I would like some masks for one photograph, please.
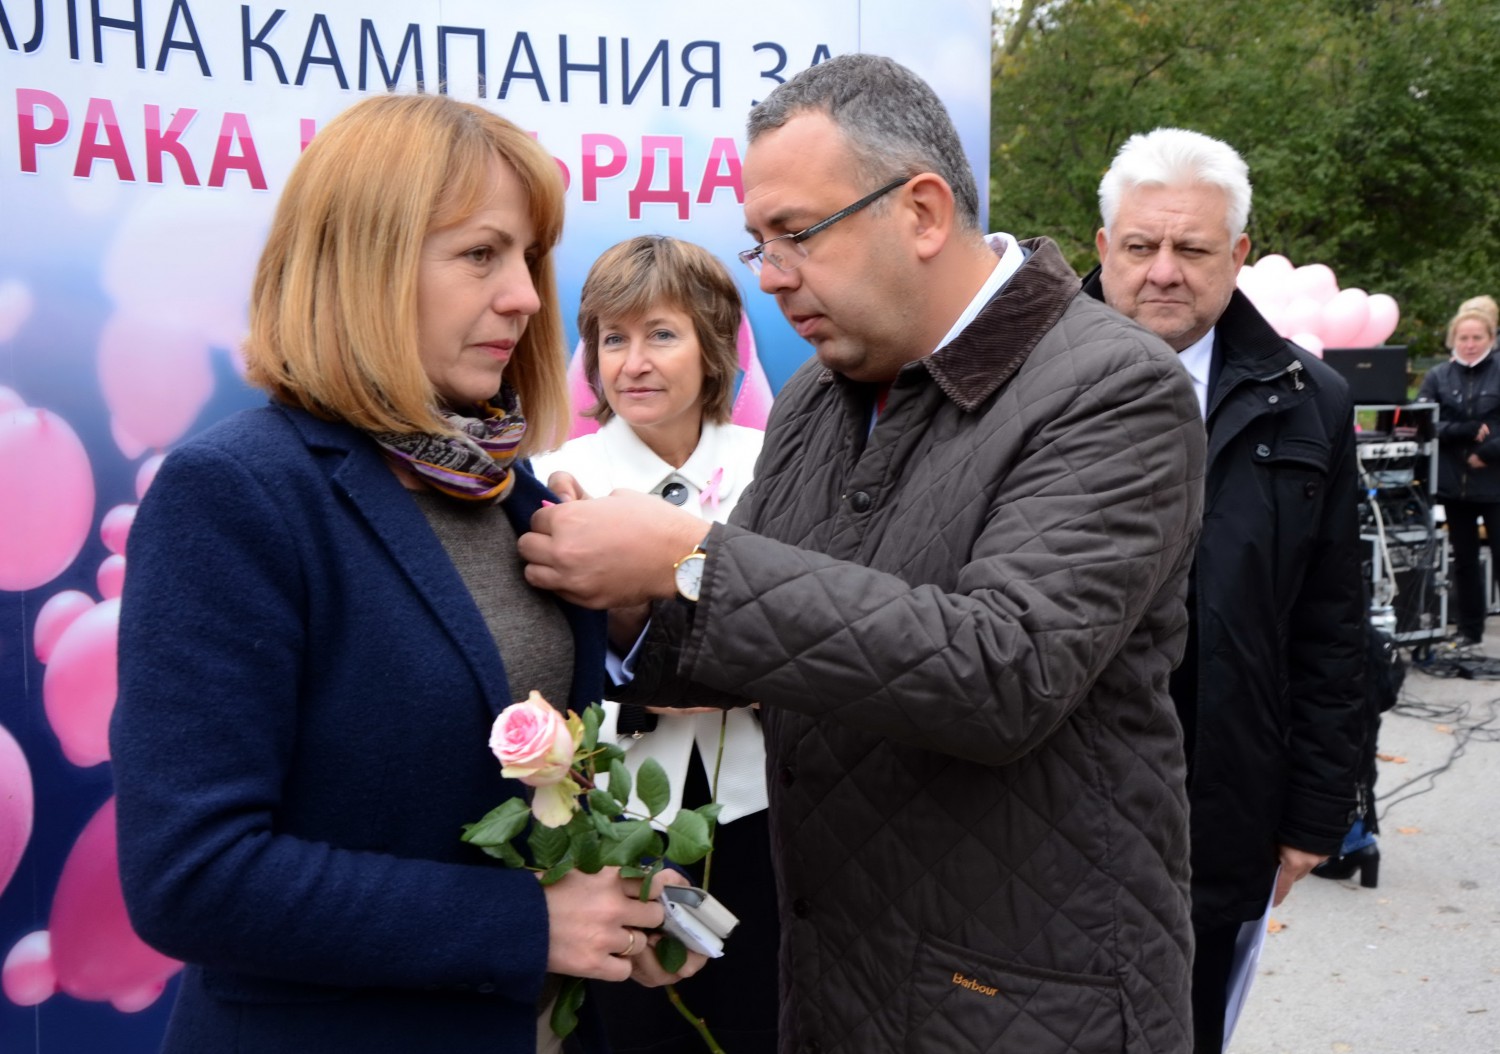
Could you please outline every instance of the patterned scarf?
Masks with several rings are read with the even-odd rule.
[[[443,412],[442,417],[461,434],[457,435],[374,433],[373,437],[392,459],[417,473],[428,485],[449,496],[465,500],[499,502],[508,497],[514,482],[513,462],[526,429],[518,395],[511,387],[503,385],[494,404],[482,404],[483,417],[471,417],[455,412]]]

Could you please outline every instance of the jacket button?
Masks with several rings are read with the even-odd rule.
[[[1257,445],[1254,452],[1256,457],[1264,459],[1270,456],[1271,451],[1268,445],[1263,443]]]
[[[807,899],[798,897],[792,902],[792,911],[795,917],[800,919],[804,919],[808,917],[811,911],[811,906]]]
[[[1279,401],[1279,396],[1274,394],[1268,397],[1268,403],[1275,406]]]
[[[779,771],[778,776],[780,784],[784,787],[790,787],[795,781],[795,774],[793,769],[784,765]]]
[[[855,512],[862,513],[867,512],[871,507],[873,503],[871,496],[867,492],[859,491],[850,496],[850,503]]]
[[[1315,497],[1318,491],[1318,483],[1310,481],[1304,484],[1304,492],[1306,497],[1311,498]]]
[[[477,986],[477,991],[484,994],[492,994],[497,990],[497,986],[493,983],[485,982]]]

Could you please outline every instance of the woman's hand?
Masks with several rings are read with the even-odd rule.
[[[1483,442],[1490,436],[1490,430],[1487,423],[1481,422],[1475,436],[1475,442]]]
[[[678,982],[696,974],[708,960],[707,956],[690,950],[682,967],[675,973],[668,973],[656,958],[655,949],[663,936],[660,932],[647,935],[646,953],[632,957],[631,977],[645,987],[659,987]],[[652,891],[653,902],[658,899],[660,888],[666,885],[689,886],[689,880],[677,871],[664,870],[657,875]]]
[[[548,489],[557,495],[564,503],[572,501],[588,500],[590,496],[586,493],[573,475],[564,471],[558,471],[551,474],[547,482]]]
[[[1486,462],[1481,459],[1477,454],[1470,454],[1467,459],[1467,463],[1470,468],[1479,469],[1487,468]]]
[[[640,881],[620,879],[618,868],[610,867],[592,875],[576,870],[569,871],[561,880],[543,889],[548,911],[549,933],[547,968],[549,972],[608,981],[622,981],[634,975],[638,960],[650,957],[657,971],[661,970],[648,950],[647,931],[659,929],[665,917],[658,900],[639,900]]]

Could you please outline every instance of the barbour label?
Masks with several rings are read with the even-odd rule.
[[[953,984],[989,997],[994,997],[997,993],[997,988],[985,986],[975,980],[966,977],[959,972],[955,972],[952,977]]]

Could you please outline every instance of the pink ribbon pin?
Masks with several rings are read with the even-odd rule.
[[[717,514],[720,504],[720,490],[724,471],[721,466],[712,474],[707,485],[701,492],[698,499],[701,505],[712,503],[711,508],[713,513]]]

